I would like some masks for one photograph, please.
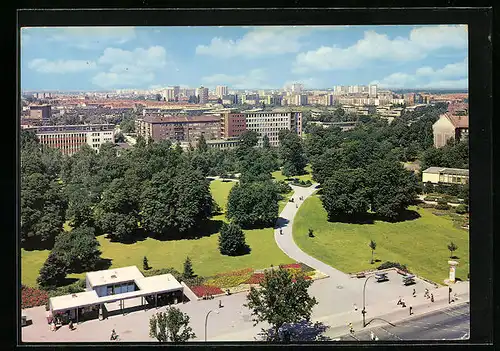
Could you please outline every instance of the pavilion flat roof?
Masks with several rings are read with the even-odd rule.
[[[116,268],[114,269],[97,271],[93,272],[87,272],[86,277],[92,287],[102,286],[104,285],[122,283],[130,281],[136,281],[145,277],[143,275],[136,266],[130,266],[128,267]]]
[[[62,311],[76,308],[77,307],[83,307],[88,306],[95,305],[99,303],[99,298],[95,290],[83,292],[78,293],[60,296],[50,298],[50,305],[52,311]]]

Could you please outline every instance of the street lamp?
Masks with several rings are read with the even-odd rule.
[[[213,312],[217,314],[219,314],[219,311],[217,310],[209,310],[207,314],[205,320],[205,343],[207,340],[207,328],[208,316],[209,316],[211,312]]]
[[[365,304],[365,296],[366,284],[368,280],[372,277],[374,276],[372,275],[367,277],[364,283],[363,294],[363,308],[361,312],[362,312],[363,318],[363,327],[366,327],[365,318],[366,313]]]

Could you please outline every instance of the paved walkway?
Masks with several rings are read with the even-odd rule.
[[[348,275],[322,262],[315,258],[310,256],[301,250],[296,244],[292,235],[292,231],[294,218],[303,202],[317,190],[317,183],[307,188],[291,185],[294,192],[292,197],[295,203],[289,202],[283,209],[278,220],[278,227],[275,231],[275,240],[277,244],[284,253],[291,258],[299,262],[303,262],[309,266],[326,274],[329,276],[339,284],[345,284],[353,280]],[[304,200],[298,200],[301,196]],[[280,234],[280,229],[282,229],[282,234]]]

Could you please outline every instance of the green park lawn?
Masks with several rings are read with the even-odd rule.
[[[429,209],[408,208],[419,213],[420,217],[416,219],[397,223],[391,223],[377,220],[372,224],[356,224],[333,222],[328,222],[326,213],[318,196],[313,196],[304,202],[294,220],[293,227],[293,236],[296,243],[303,251],[340,270],[347,273],[352,273],[376,267],[384,261],[398,262],[407,266],[411,272],[440,284],[448,277],[448,267],[447,262],[451,253],[447,250],[447,244],[453,241],[459,248],[454,254],[459,257],[459,265],[456,272],[456,277],[466,281],[469,270],[469,235],[468,231],[456,228],[448,216],[436,216]],[[377,243],[374,259],[380,259],[380,263],[370,264],[371,251],[368,245],[371,239]],[[308,228],[313,228],[315,238],[308,237]]]
[[[297,178],[300,180],[306,181],[309,180],[314,183],[313,179],[312,178],[312,168],[310,164],[308,164],[305,168],[306,173],[305,175],[295,176],[290,177],[293,178]],[[281,170],[279,170],[272,173],[272,177],[277,180],[283,180],[287,179],[287,177],[283,175]]]
[[[103,258],[112,260],[111,268],[135,265],[142,269],[143,256],[147,256],[150,266],[154,269],[173,267],[181,272],[186,255],[191,258],[195,273],[205,277],[218,273],[247,268],[264,268],[274,265],[293,263],[277,246],[274,240],[273,228],[245,230],[246,240],[252,251],[247,255],[232,257],[221,255],[218,249],[218,232],[199,239],[184,240],[162,241],[150,238],[130,244],[113,243],[103,235],[98,237]],[[22,250],[22,282],[27,285],[35,286],[39,270],[48,256],[49,250],[29,252]],[[216,180],[211,182],[211,189],[213,197],[222,208],[226,208],[229,191],[235,183]],[[212,218],[213,221],[226,221],[224,214]],[[85,274],[72,274],[67,277],[83,278]]]

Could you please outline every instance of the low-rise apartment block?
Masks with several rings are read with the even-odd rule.
[[[136,133],[143,136],[147,140],[150,138],[156,141],[164,140],[177,141],[196,142],[202,134],[206,140],[216,139],[220,138],[220,116],[209,115],[189,116],[174,116],[168,115],[166,116],[147,116],[141,119],[136,120],[135,125]]]

